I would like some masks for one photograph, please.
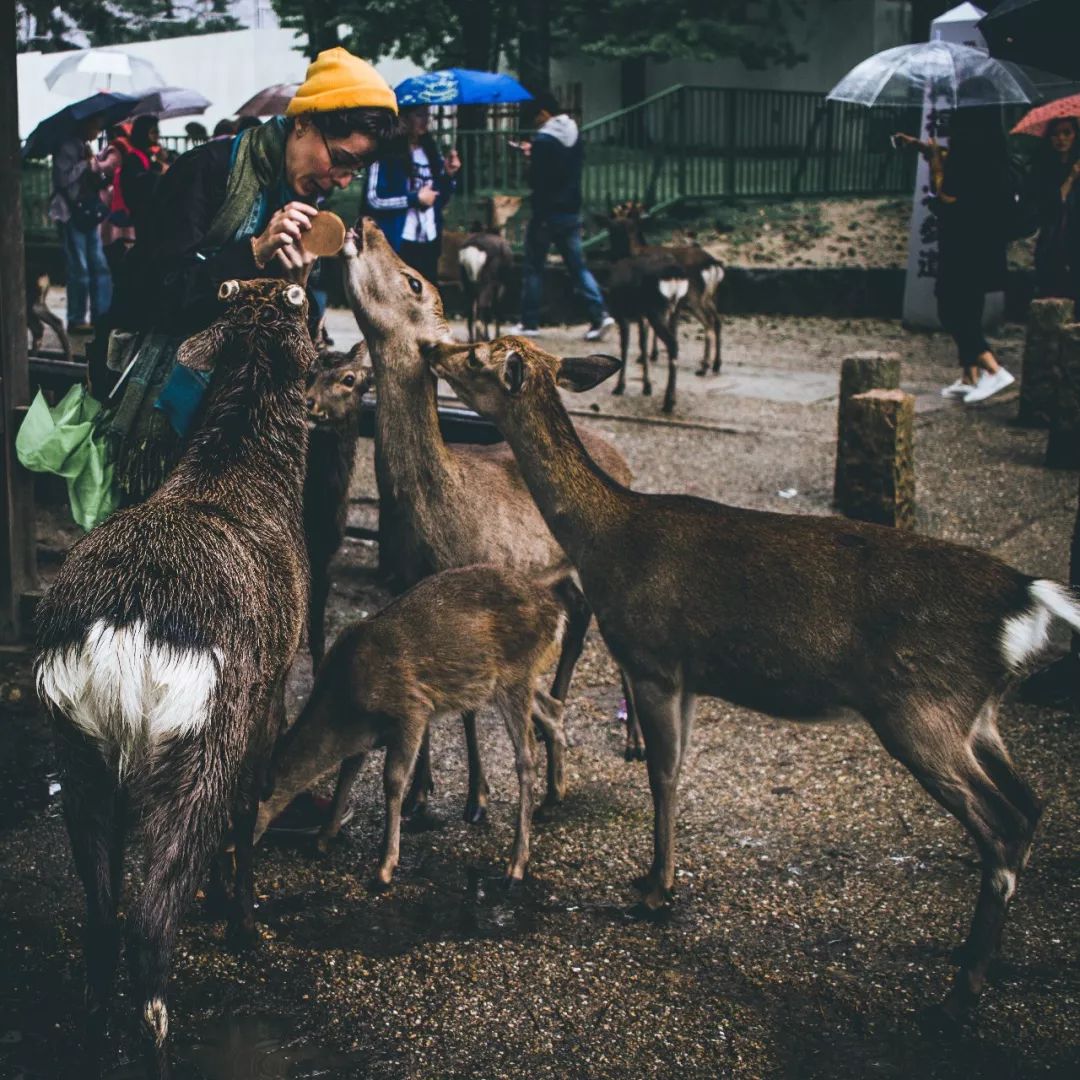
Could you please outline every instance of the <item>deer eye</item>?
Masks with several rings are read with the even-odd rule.
[[[354,386],[356,381],[355,375],[351,373],[345,375],[342,381],[343,385],[350,388]]]
[[[410,287],[415,295],[419,296],[422,291],[422,285],[420,281],[414,277],[406,275]]]
[[[483,364],[477,353],[475,348],[469,350],[467,360],[468,367],[474,370],[478,370],[482,368]]]

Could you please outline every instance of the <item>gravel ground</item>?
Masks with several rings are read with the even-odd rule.
[[[570,704],[569,796],[564,806],[536,824],[531,876],[520,894],[507,895],[498,879],[511,841],[515,786],[508,740],[489,718],[481,727],[493,796],[485,828],[461,822],[465,788],[463,739],[452,721],[434,729],[437,829],[402,836],[402,864],[389,894],[368,893],[382,819],[376,762],[357,784],[357,814],[341,843],[322,859],[304,846],[265,845],[257,862],[262,948],[251,958],[226,953],[221,927],[191,913],[177,947],[171,1016],[184,1076],[225,1077],[983,1077],[1076,1076],[1080,1068],[1077,856],[1080,730],[1074,716],[1009,701],[1001,725],[1018,764],[1049,804],[975,1025],[949,1040],[924,1037],[912,1014],[947,988],[948,951],[965,932],[978,879],[974,851],[960,828],[890,759],[861,720],[792,724],[705,699],[683,779],[676,907],[667,917],[646,923],[630,917],[630,882],[650,856],[651,807],[643,764],[622,761],[616,672],[594,631],[573,682]],[[1065,578],[1078,476],[1040,468],[1045,435],[1012,426],[1016,396],[969,410],[943,406],[936,389],[953,377],[950,345],[943,337],[910,334],[892,322],[743,318],[728,321],[723,375],[699,380],[692,373],[699,345],[690,333],[673,422],[660,422],[660,395],[613,398],[605,386],[570,401],[591,428],[609,434],[627,455],[643,490],[684,490],[742,505],[804,513],[829,510],[839,359],[861,348],[896,350],[903,358],[905,387],[918,395],[917,459],[920,530],[990,550],[1029,572]],[[0,693],[9,732],[0,766],[0,1076],[78,1076],[81,889],[72,870],[25,655],[0,653]],[[375,582],[373,546],[349,540],[338,561],[329,632],[388,599]],[[40,523],[46,556],[73,536],[53,513]],[[994,341],[1005,364],[1018,369],[1022,334],[1009,327]],[[298,710],[310,686],[310,668],[301,656],[291,680],[291,709]],[[127,1059],[135,1044],[121,1031],[114,1077],[139,1075]],[[581,351],[576,327],[547,336],[552,351]],[[375,494],[365,446],[353,495]],[[356,333],[339,314],[333,330],[343,345]],[[370,524],[370,509],[358,501],[354,521]]]

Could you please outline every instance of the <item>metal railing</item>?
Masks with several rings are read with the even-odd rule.
[[[582,183],[586,231],[594,240],[600,231],[591,215],[605,212],[611,203],[634,197],[654,209],[694,200],[848,196],[910,193],[914,182],[914,155],[894,153],[887,138],[894,130],[917,130],[917,110],[875,109],[825,101],[819,93],[676,85],[633,106],[582,125],[586,154]],[[485,200],[493,194],[528,194],[525,159],[510,143],[530,135],[503,127],[492,130],[439,131],[440,142],[456,144],[463,163],[458,195],[448,205],[446,217],[449,227],[465,228],[484,218]],[[50,230],[46,212],[49,196],[49,165],[33,162],[24,166],[24,224],[30,237]],[[336,192],[328,203],[348,221],[356,218],[363,190],[359,181],[343,192]],[[510,242],[519,242],[527,214],[523,211],[506,226]],[[173,152],[182,152],[191,145],[185,137],[165,140]]]

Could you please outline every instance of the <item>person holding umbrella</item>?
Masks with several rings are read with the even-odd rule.
[[[456,150],[451,149],[444,160],[430,132],[430,107],[424,103],[401,108],[401,118],[406,137],[395,153],[373,164],[368,172],[365,206],[401,258],[437,287],[438,283],[438,265],[442,243],[442,212],[456,188],[456,177],[462,164]]]
[[[103,115],[95,114],[81,120],[68,137],[64,138],[53,151],[52,168],[53,195],[48,210],[50,219],[58,224],[65,261],[67,302],[66,320],[69,332],[89,332],[109,308],[112,296],[112,281],[98,228],[107,211],[99,195],[108,182],[104,169],[92,151],[90,142],[97,139],[103,128]],[[89,304],[90,322],[86,319]]]
[[[1080,123],[1075,116],[1055,118],[1046,123],[1039,150],[1033,158],[1025,195],[1037,216],[1039,230],[1035,248],[1036,294],[1041,297],[1062,297],[1080,300],[1080,170]]]

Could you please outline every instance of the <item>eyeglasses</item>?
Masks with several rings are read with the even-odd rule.
[[[323,131],[316,127],[324,144],[329,162],[329,173],[334,173],[354,179],[367,167],[367,160],[358,162],[355,158],[331,147]]]

